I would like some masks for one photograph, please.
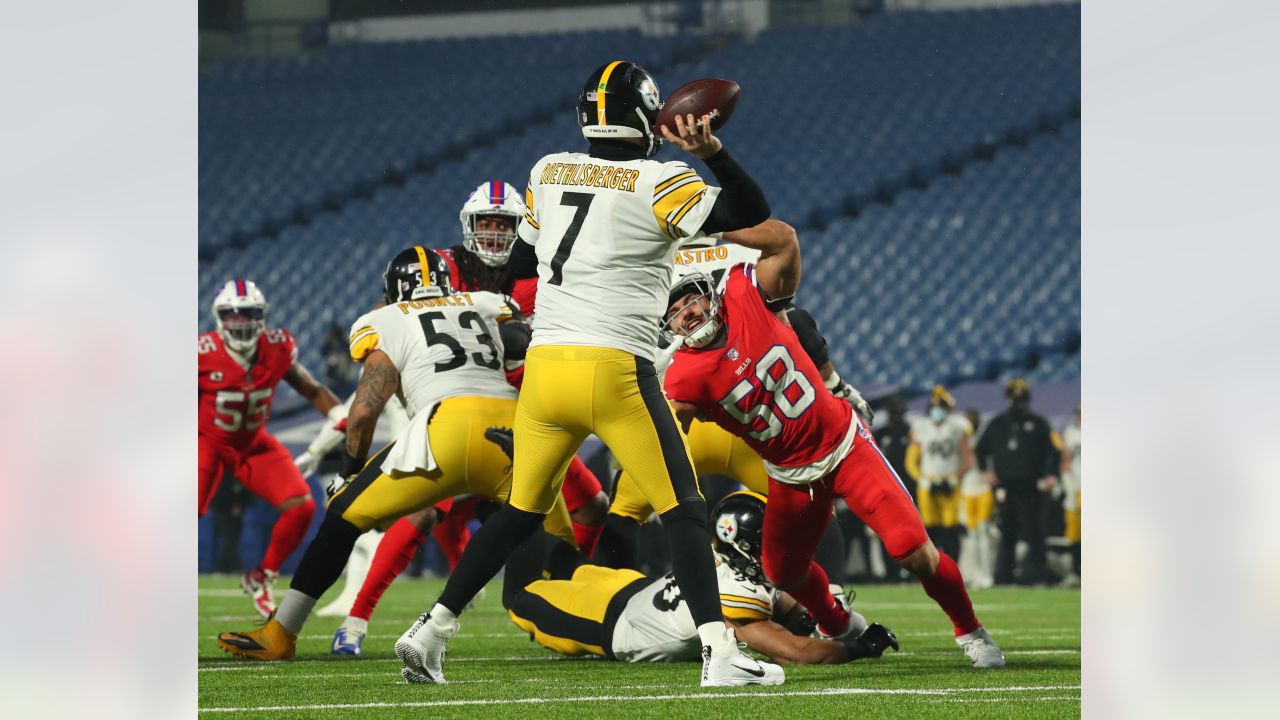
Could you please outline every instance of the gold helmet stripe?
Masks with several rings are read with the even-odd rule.
[[[431,287],[430,270],[427,260],[426,252],[422,246],[415,246],[414,248],[419,260],[423,283],[423,287]]]
[[[600,125],[607,125],[606,118],[606,89],[608,81],[614,69],[623,61],[619,60],[615,60],[608,65],[603,72],[597,86],[596,100],[597,106],[597,123]]]

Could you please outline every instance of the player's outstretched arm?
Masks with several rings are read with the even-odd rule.
[[[771,300],[781,300],[794,296],[798,288],[801,274],[801,264],[798,237],[793,227],[777,219],[770,219],[753,227],[724,233],[723,240],[761,251],[761,257],[756,261],[755,274],[757,285]]]
[[[727,620],[734,625],[737,638],[746,643],[751,649],[766,655],[780,664],[832,664],[849,662],[851,658],[848,649],[840,643],[830,640],[794,635],[778,624],[769,620],[761,620],[750,622]]]
[[[754,226],[769,218],[771,210],[762,190],[756,182],[727,152],[718,138],[711,134],[709,116],[703,115],[701,127],[695,124],[692,114],[683,117],[676,116],[676,131],[672,132],[665,124],[659,127],[667,141],[703,160],[712,172],[720,186],[720,192],[701,228],[702,232],[709,234]]]
[[[370,448],[377,420],[386,404],[399,388],[400,380],[399,374],[389,356],[381,350],[373,350],[363,361],[364,367],[347,420],[346,447],[348,456],[345,476],[353,475],[363,467]]]
[[[295,361],[285,375],[284,380],[300,395],[309,401],[322,414],[328,416],[337,408],[342,407],[342,402],[331,389],[319,381],[300,363]],[[342,418],[333,418],[335,423]]]

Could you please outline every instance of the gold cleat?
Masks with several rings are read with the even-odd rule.
[[[294,657],[296,646],[296,636],[291,634],[276,620],[274,611],[261,628],[247,633],[223,632],[218,637],[218,644],[225,651],[235,656],[266,660],[282,660]]]

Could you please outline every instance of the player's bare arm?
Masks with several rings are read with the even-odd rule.
[[[760,250],[762,254],[756,264],[755,272],[757,284],[770,299],[778,300],[793,297],[798,289],[801,272],[801,264],[798,237],[793,227],[777,219],[770,219],[754,227],[726,232],[723,240],[754,249]]]
[[[300,362],[294,362],[284,377],[285,381],[300,395],[309,401],[321,414],[328,415],[336,407],[340,406],[343,402],[327,386],[315,379],[313,375]]]
[[[848,662],[851,658],[848,649],[840,643],[830,640],[794,635],[782,626],[770,620],[749,621],[726,619],[728,623],[734,626],[738,639],[744,642],[752,649],[782,664],[832,664]]]
[[[348,456],[363,465],[363,460],[368,454],[377,420],[386,404],[399,388],[399,374],[388,355],[380,350],[374,350],[364,360],[364,367],[348,417],[346,444]]]

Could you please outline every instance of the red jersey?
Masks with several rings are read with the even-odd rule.
[[[199,404],[198,429],[200,433],[220,442],[240,448],[247,447],[266,424],[277,383],[286,375],[297,359],[297,348],[294,340],[285,329],[268,327],[259,338],[254,363],[247,372],[229,353],[216,330],[198,335],[198,384]]]
[[[510,295],[511,299],[519,306],[520,314],[527,319],[532,316],[535,310],[535,306],[537,287],[537,277],[515,279]],[[450,271],[450,279],[452,287],[455,292],[466,292],[485,291],[501,293],[503,288],[472,286],[463,279],[454,257],[454,248],[436,250],[445,259]]]
[[[677,351],[665,375],[665,393],[672,400],[696,405],[709,420],[733,434],[741,437],[763,458],[776,466],[791,467],[810,465],[833,453],[849,433],[852,406],[832,395],[793,330],[777,318],[765,305],[755,281],[753,264],[738,264],[729,270],[720,299],[719,313],[726,332],[724,345],[700,349],[685,347]]]

